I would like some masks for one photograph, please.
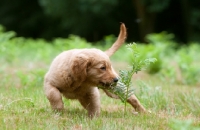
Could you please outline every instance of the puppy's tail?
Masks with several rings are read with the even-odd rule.
[[[105,52],[109,57],[115,53],[120,47],[124,42],[126,38],[127,32],[126,33],[126,28],[124,23],[121,23],[120,30],[120,32],[117,39],[113,45],[107,50]]]

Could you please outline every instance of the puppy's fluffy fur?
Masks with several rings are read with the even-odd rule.
[[[109,86],[114,83],[118,81],[118,76],[112,67],[109,57],[116,52],[123,43],[126,38],[126,27],[122,22],[120,29],[120,33],[115,43],[108,50],[104,52],[98,49],[76,49],[65,51],[58,55],[53,61],[50,67],[48,72],[46,73],[44,83],[44,87],[45,93],[51,105],[54,110],[62,110],[64,107],[62,99],[62,95],[69,99],[77,99],[86,110],[87,110],[90,117],[97,116],[100,114],[100,94],[98,88],[95,86],[101,85],[105,86]],[[145,112],[144,107],[140,104],[135,95],[132,95],[127,101],[137,110],[140,112]],[[117,98],[117,96],[111,93],[104,90],[109,97]]]

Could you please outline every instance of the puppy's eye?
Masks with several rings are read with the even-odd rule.
[[[106,67],[104,66],[99,69],[103,70],[106,70]]]

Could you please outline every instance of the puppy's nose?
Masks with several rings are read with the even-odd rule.
[[[114,78],[113,80],[114,82],[118,82],[118,78]]]

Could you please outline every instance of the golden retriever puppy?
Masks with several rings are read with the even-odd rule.
[[[118,76],[111,65],[109,57],[116,52],[123,43],[126,38],[126,27],[122,22],[120,29],[120,33],[116,41],[111,48],[104,52],[98,49],[76,49],[65,51],[58,55],[53,61],[48,71],[45,76],[44,83],[44,87],[45,93],[51,105],[54,110],[62,110],[64,107],[62,99],[62,94],[65,98],[72,99],[77,99],[81,104],[88,112],[89,117],[99,116],[100,112],[100,94],[98,88],[95,86],[108,86],[108,87],[112,84],[116,83],[118,80]],[[132,95],[127,101],[137,110],[140,112],[145,112],[144,107],[140,104],[135,95]],[[108,92],[105,90],[106,94],[111,97],[116,98],[117,96]]]

